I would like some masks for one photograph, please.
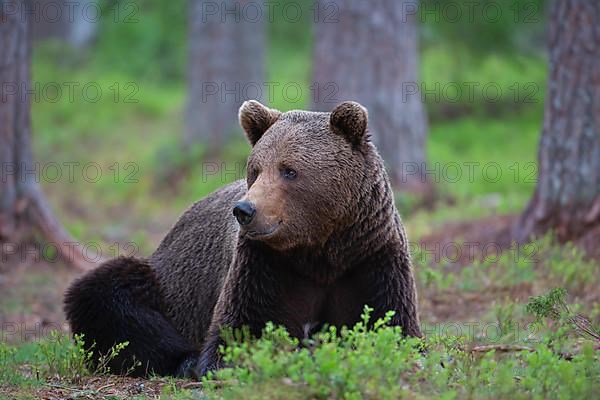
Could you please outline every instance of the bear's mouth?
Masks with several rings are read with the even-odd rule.
[[[251,239],[263,239],[268,237],[274,235],[282,223],[282,221],[277,222],[279,223],[273,225],[266,230],[261,231],[253,230],[247,230],[243,233],[243,237],[247,237]]]

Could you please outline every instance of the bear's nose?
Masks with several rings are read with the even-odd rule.
[[[251,202],[247,201],[240,201],[235,204],[235,206],[233,210],[233,214],[236,218],[239,224],[243,226],[249,224],[253,220],[256,210],[254,206]]]

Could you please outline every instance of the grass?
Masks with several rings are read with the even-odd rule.
[[[367,308],[360,324],[342,329],[327,328],[309,340],[301,342],[289,336],[285,329],[268,324],[258,341],[243,332],[224,332],[227,345],[221,349],[229,366],[198,383],[169,378],[153,377],[147,380],[110,376],[108,368],[101,367],[127,343],[120,345],[96,367],[89,366],[91,354],[83,350],[84,336],[71,340],[63,333],[36,336],[33,341],[0,342],[0,397],[19,399],[72,395],[109,399],[131,398],[146,399],[169,399],[254,398],[259,399],[328,398],[449,398],[546,399],[595,398],[600,394],[597,382],[600,377],[600,310],[595,295],[600,282],[596,273],[598,266],[572,244],[559,245],[550,234],[522,248],[514,247],[497,256],[474,260],[462,266],[453,265],[450,259],[431,258],[427,253],[413,255],[420,297],[424,339],[404,338],[399,328],[387,326],[387,319],[371,323]],[[433,309],[429,303],[437,300],[454,307],[464,308],[462,317],[457,313],[450,319],[439,318],[439,309]],[[526,298],[560,286],[541,296]]]
[[[259,340],[250,337],[242,332],[226,333],[227,345],[221,350],[229,367],[210,375],[192,389],[186,388],[184,382],[171,379],[154,378],[147,382],[160,383],[163,398],[186,399],[190,398],[259,399],[302,398],[385,399],[406,398],[528,398],[541,399],[596,398],[600,392],[597,382],[600,377],[600,353],[593,349],[600,344],[600,336],[587,319],[570,311],[566,303],[566,291],[558,289],[530,300],[526,307],[513,304],[511,310],[521,306],[534,320],[538,330],[518,334],[475,338],[468,335],[430,334],[424,339],[402,337],[400,328],[386,325],[392,314],[371,324],[367,307],[362,321],[353,327],[337,330],[331,327],[302,343],[288,335],[285,329],[268,324]],[[38,343],[14,347],[0,343],[0,391],[17,387],[26,392],[42,387],[76,389],[86,378],[108,374],[106,369],[88,370],[91,353],[84,352],[81,337],[73,341],[55,333]],[[523,321],[513,321],[511,312],[500,313],[497,327],[506,332],[514,332],[513,326]],[[577,335],[576,318],[587,321],[587,328],[593,335]],[[564,354],[565,343],[575,346],[577,352]],[[114,385],[123,383],[123,378],[114,378]],[[98,389],[91,394],[104,398]]]
[[[537,154],[531,150],[536,148],[540,130],[541,118],[539,114],[530,113],[526,115],[518,115],[508,120],[471,118],[439,123],[432,126],[429,152],[431,163],[430,169],[435,172],[437,186],[455,198],[462,199],[494,195],[498,197],[496,207],[500,213],[504,213],[519,210],[531,196],[537,179]]]
[[[494,243],[464,243],[458,240],[452,244],[452,251],[440,249],[436,252],[426,246],[417,249],[413,254],[413,261],[419,282],[423,285],[422,290],[427,294],[437,294],[456,291],[478,293],[484,288],[489,291],[498,290],[508,290],[522,286],[529,288],[534,293],[539,292],[551,287],[562,286],[576,298],[582,300],[594,292],[594,288],[600,283],[596,273],[598,266],[597,261],[588,259],[584,251],[571,243],[560,244],[549,234],[524,246],[513,245],[509,248],[502,248]],[[464,253],[459,261],[460,252]]]

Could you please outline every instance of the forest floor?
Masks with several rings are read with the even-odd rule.
[[[516,219],[512,215],[486,217],[473,221],[449,223],[421,238],[412,247],[419,292],[420,313],[425,334],[431,337],[460,337],[468,344],[524,344],[539,332],[529,327],[532,320],[523,310],[530,296],[542,294],[555,287],[568,287],[569,301],[575,304],[577,311],[590,318],[595,326],[600,325],[600,294],[597,290],[599,262],[586,256],[575,247],[559,245],[549,237],[535,243],[533,250],[515,251],[505,234],[506,230]],[[12,363],[0,350],[0,366],[16,368],[18,377],[0,380],[0,399],[108,399],[203,398],[202,383],[166,378],[138,379],[57,368],[51,372],[48,366],[54,362],[48,358],[46,349],[48,336],[53,329],[68,333],[61,307],[63,293],[70,281],[81,274],[59,263],[38,262],[34,259],[27,259],[20,263],[11,265],[11,270],[0,271],[2,343],[16,350]],[[482,250],[490,244],[503,255],[495,253],[492,261],[482,259]],[[497,332],[514,323],[522,332],[511,332],[511,340],[505,340],[506,332]],[[413,221],[409,217],[406,221],[409,231]],[[564,265],[571,265],[576,270],[564,269]],[[273,398],[287,398],[273,393]],[[469,251],[462,245],[470,243]]]

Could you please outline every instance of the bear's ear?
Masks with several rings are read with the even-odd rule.
[[[239,110],[239,118],[240,124],[244,131],[251,145],[254,146],[266,131],[270,127],[275,123],[281,114],[281,112],[273,109],[271,109],[254,100],[250,100],[243,103]]]
[[[331,113],[330,120],[330,126],[333,132],[346,138],[351,144],[359,144],[363,139],[366,133],[368,118],[368,112],[363,106],[356,102],[346,101],[337,106]]]

